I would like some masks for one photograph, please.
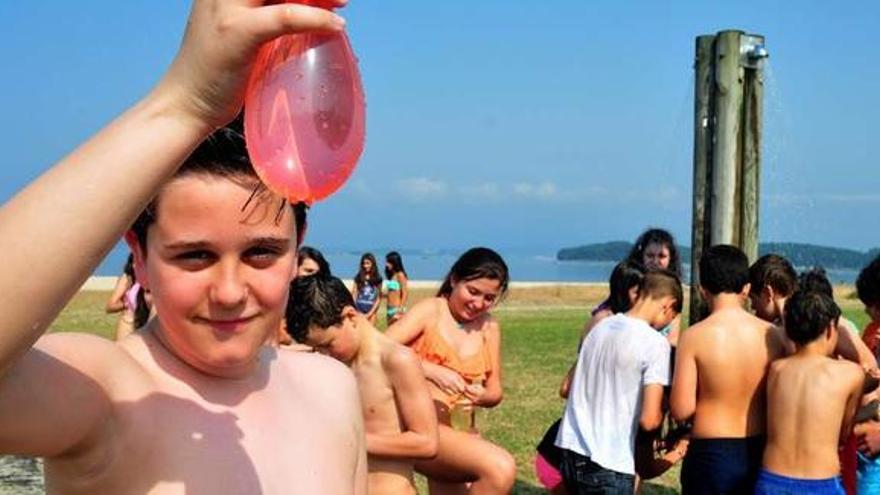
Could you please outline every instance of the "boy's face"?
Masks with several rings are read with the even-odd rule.
[[[341,323],[330,327],[322,328],[315,325],[310,326],[304,343],[314,348],[316,352],[330,356],[346,364],[350,364],[356,356],[359,348],[359,343],[353,317],[346,315]]]
[[[756,316],[766,321],[773,322],[782,317],[778,313],[771,288],[766,285],[758,291],[750,292],[749,296],[751,307]]]
[[[678,316],[678,312],[674,309],[676,302],[675,297],[667,296],[660,299],[660,308],[654,318],[649,323],[652,327],[659,330],[662,329],[668,325]]]
[[[283,316],[289,284],[296,269],[294,218],[288,209],[276,224],[279,199],[266,195],[253,199],[243,212],[253,188],[222,177],[203,175],[189,175],[175,179],[163,188],[156,209],[157,220],[148,230],[146,254],[136,245],[138,278],[151,292],[161,329],[159,337],[172,352],[190,365],[206,373],[221,376],[241,376],[252,369],[257,353],[272,331],[277,330]]]

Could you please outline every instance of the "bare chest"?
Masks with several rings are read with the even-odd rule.
[[[375,365],[367,365],[359,367],[353,370],[357,379],[366,431],[370,433],[400,432],[400,421],[396,405],[394,389],[387,376],[377,362]]]
[[[102,445],[75,462],[51,462],[47,464],[47,481],[57,480],[58,493],[254,494],[287,493],[346,493],[351,490],[352,476],[339,473],[338,466],[355,465],[356,454],[356,436],[332,410],[298,400],[295,389],[285,394],[275,386],[219,402],[192,392],[170,387],[154,391],[128,403],[119,404],[108,438]]]

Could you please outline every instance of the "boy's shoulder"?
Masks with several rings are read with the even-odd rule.
[[[414,369],[421,369],[420,361],[417,355],[410,347],[398,343],[380,333],[378,341],[380,342],[381,358],[383,368],[387,374],[406,372],[410,372]]]
[[[354,376],[348,367],[337,360],[316,352],[308,352],[279,348],[267,353],[270,359],[275,359],[277,364],[270,374],[270,380],[282,381],[291,386],[296,387],[298,393],[307,394],[325,395],[334,403],[338,403],[340,399],[345,397],[345,392],[353,392],[356,396],[357,386]]]
[[[829,370],[834,373],[839,375],[843,379],[862,382],[865,376],[865,370],[859,365],[851,361],[844,359],[837,359],[829,357],[826,364]]]

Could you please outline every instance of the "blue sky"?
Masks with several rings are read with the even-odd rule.
[[[802,241],[864,250],[879,245],[880,172],[872,147],[880,101],[880,76],[875,35],[880,25],[880,2],[721,2],[457,1],[433,2],[355,0],[343,11],[360,65],[368,103],[366,152],[346,188],[313,208],[309,244],[344,247],[457,248],[483,243],[500,249],[554,251],[559,247],[635,237],[647,225],[664,226],[689,245],[694,37],[729,28],[765,35],[771,56],[766,85],[764,167],[762,181],[761,236],[764,241]],[[2,3],[0,100],[7,113],[0,126],[5,165],[0,168],[0,202],[7,198],[148,91],[174,56],[190,2],[174,1],[51,1]]]

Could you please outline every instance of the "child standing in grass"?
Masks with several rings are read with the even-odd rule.
[[[788,301],[785,310],[785,330],[788,337],[797,346],[794,355],[773,362],[770,367],[767,382],[767,444],[763,458],[763,467],[758,477],[755,494],[808,493],[843,494],[838,453],[839,443],[850,434],[853,416],[860,399],[864,382],[864,372],[857,364],[831,357],[836,345],[840,310],[831,298],[819,292],[797,291]]]
[[[386,280],[384,284],[386,301],[386,312],[387,324],[390,325],[401,318],[406,310],[406,304],[408,296],[408,278],[400,254],[394,250],[386,254],[385,272]]]
[[[433,458],[437,452],[437,416],[416,355],[408,348],[393,341],[380,332],[355,308],[350,293],[338,278],[319,275],[296,278],[292,286],[286,320],[291,333],[298,342],[309,345],[319,352],[327,354],[349,366],[357,378],[365,427],[368,462],[369,493],[395,495],[416,495],[412,474],[414,460]]]
[[[150,316],[150,308],[145,291],[135,279],[133,254],[129,254],[122,274],[119,278],[105,308],[107,313],[121,313],[116,327],[115,340],[120,340],[145,324]]]
[[[371,253],[364,253],[360,260],[359,269],[354,279],[353,285],[351,289],[351,294],[354,300],[356,309],[366,316],[371,323],[375,324],[377,311],[378,311],[380,301],[382,278],[378,270],[375,256]]]
[[[682,310],[682,290],[678,277],[666,271],[651,271],[646,274],[640,287],[638,300],[629,311],[606,318],[589,333],[582,344],[568,400],[555,444],[562,449],[562,474],[567,492],[571,494],[597,493],[598,489],[610,493],[633,493],[635,478],[635,451],[637,430],[652,431],[660,427],[663,417],[663,387],[669,383],[670,344],[657,330],[669,324]]]

